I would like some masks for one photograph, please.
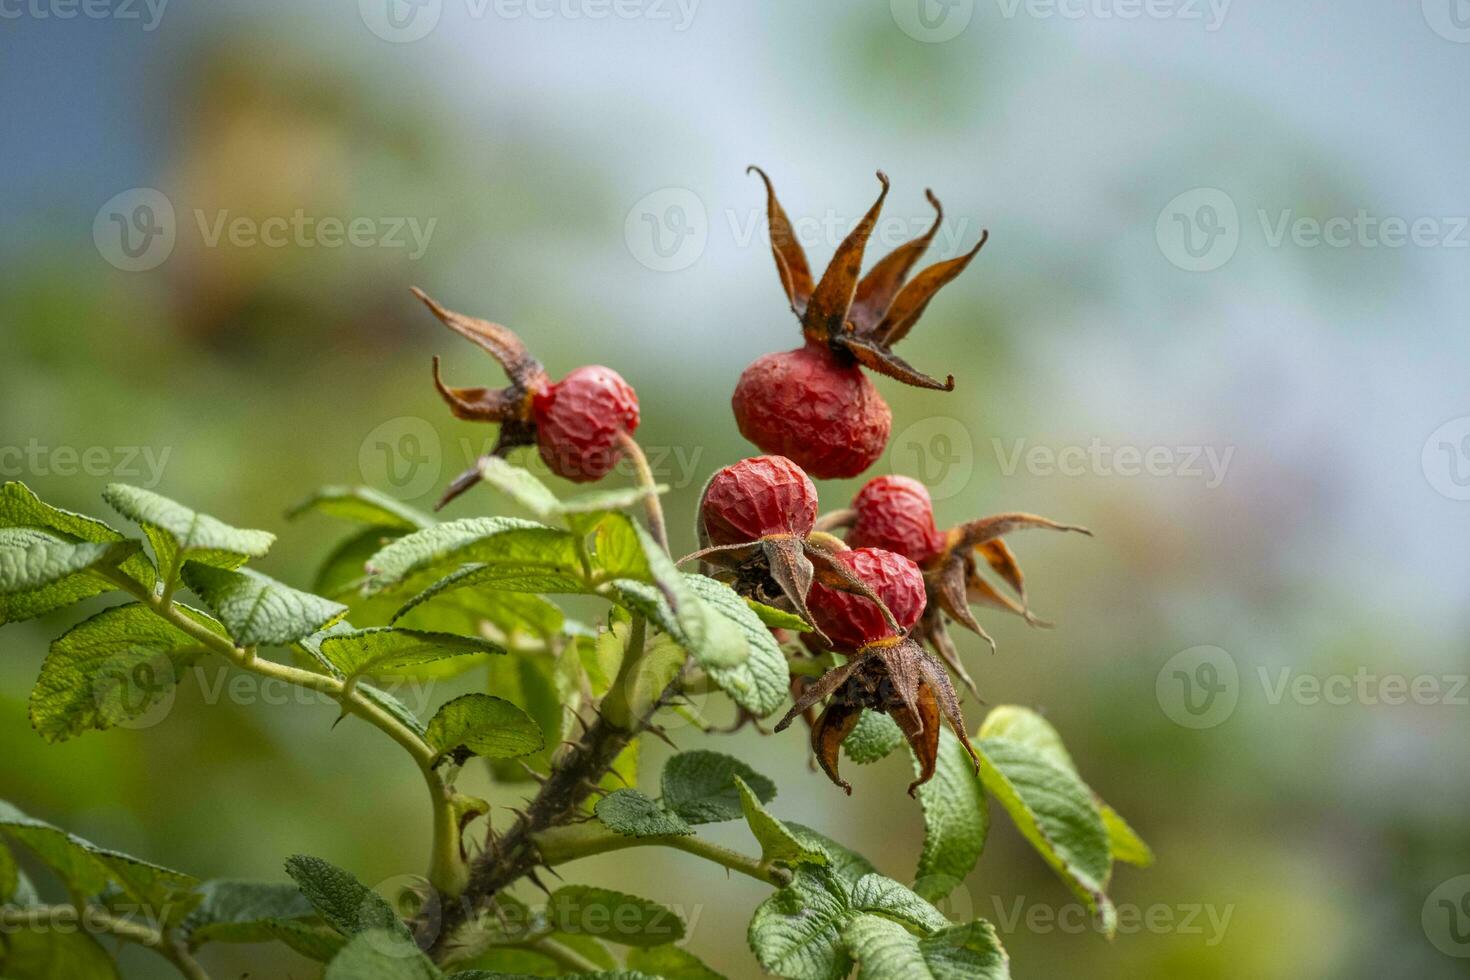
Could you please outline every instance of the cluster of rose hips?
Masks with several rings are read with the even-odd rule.
[[[731,402],[741,433],[769,455],[747,458],[714,474],[701,496],[698,526],[700,549],[687,557],[746,597],[796,613],[812,627],[803,637],[810,651],[846,658],[813,682],[793,689],[794,705],[775,729],[781,732],[800,714],[812,721],[811,747],[831,781],[852,792],[838,772],[839,749],[866,709],[886,713],[896,722],[921,764],[910,794],[934,773],[942,718],[975,758],[947,665],[974,691],[946,628],[946,617],[989,639],[968,608],[974,602],[1017,613],[1033,624],[1019,567],[1002,536],[1025,527],[1086,531],[1025,513],[1002,514],[939,531],[927,489],[912,478],[884,475],[867,482],[847,509],[821,517],[812,479],[858,476],[883,454],[891,426],[891,411],[859,366],[919,387],[951,391],[954,378],[939,383],[893,355],[891,345],[905,337],[938,289],[961,273],[987,239],[985,234],[970,252],[907,277],[935,236],[943,213],[931,192],[936,221],[926,233],[895,250],[859,279],[864,250],[890,185],[880,171],[881,193],[815,284],[801,247],[765,173],[756,171],[766,184],[772,251],[787,299],[803,325],[804,347],[755,360],[742,374]],[[494,455],[535,443],[551,472],[578,482],[600,479],[628,451],[639,420],[638,397],[620,375],[605,366],[581,367],[555,383],[508,328],[447,311],[416,289],[415,293],[443,323],[495,356],[511,381],[505,388],[451,388],[442,383],[434,360],[434,383],[457,417],[501,424]],[[478,467],[455,479],[440,506],[478,480]],[[1013,599],[980,575],[980,559],[1015,593]],[[824,699],[828,704],[813,720],[809,713]],[[845,542],[830,532],[846,529]]]

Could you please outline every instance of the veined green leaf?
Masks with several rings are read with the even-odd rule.
[[[462,751],[490,758],[511,758],[538,751],[543,745],[541,729],[523,710],[510,702],[487,694],[468,694],[455,699],[442,706],[428,725],[426,737],[429,743],[442,754],[456,754]]]
[[[82,895],[97,895],[110,885],[120,889],[128,896],[152,909],[166,909],[182,917],[192,909],[199,897],[195,891],[198,881],[191,876],[102,848],[49,824],[26,815],[10,804],[0,800],[0,836],[23,845],[57,874],[70,890]]]
[[[32,618],[91,596],[117,588],[115,584],[96,572],[123,563],[139,553],[142,543],[134,541],[95,542],[70,540],[47,531],[29,527],[0,527],[0,624]]]
[[[827,857],[827,868],[850,887],[865,876],[876,873],[876,868],[862,855],[805,825],[792,821],[782,821],[805,847],[819,851]]]
[[[23,484],[11,481],[0,485],[0,528],[34,528],[50,532],[64,539],[98,543],[122,542],[127,540],[124,535],[101,521],[54,507],[43,502]],[[154,586],[156,579],[154,567],[145,554],[137,553],[123,561],[120,569],[149,590]],[[23,617],[5,618],[5,598],[0,598],[0,625]],[[98,582],[89,595],[115,588],[113,584]],[[56,608],[86,596],[60,599]],[[36,616],[49,609],[27,613]]]
[[[373,488],[364,486],[328,486],[322,488],[287,511],[287,517],[293,519],[309,513],[317,513],[373,527],[410,531],[428,527],[437,523],[433,517]]]
[[[306,899],[327,924],[347,937],[379,931],[411,940],[409,931],[386,900],[359,882],[353,875],[319,858],[296,854],[287,860],[285,868]]]
[[[109,608],[80,623],[53,642],[28,702],[31,724],[47,741],[58,742],[91,729],[104,730],[145,715],[171,697],[185,670],[209,651],[200,641],[157,616],[148,606],[137,603]],[[225,630],[208,615],[184,606],[175,607],[203,627],[223,637]]]
[[[189,947],[195,948],[210,942],[235,943],[257,943],[280,942],[309,958],[322,962],[329,960],[344,945],[341,936],[318,922],[314,908],[295,885],[225,880],[213,880],[201,885],[203,900],[181,925]]]
[[[842,941],[858,963],[858,980],[888,980],[899,977],[915,980],[1009,980],[1008,959],[989,923],[980,922],[953,926],[920,938],[898,923],[880,915],[862,914],[849,919],[843,929]]]
[[[553,928],[564,933],[592,936],[607,942],[631,946],[657,946],[681,940],[685,933],[684,923],[672,910],[651,901],[612,890],[588,886],[570,885],[557,889],[547,898],[546,915]]]
[[[1116,912],[1105,891],[1113,862],[1107,831],[1089,790],[1074,774],[1029,745],[1001,738],[980,739],[980,778],[987,792],[1005,808],[1020,831],[1043,858],[1100,919],[1104,933],[1111,936],[1116,927]]]
[[[220,621],[239,646],[286,645],[309,636],[345,615],[348,609],[339,603],[291,588],[251,569],[230,570],[190,561],[184,565],[183,579]]]
[[[411,710],[398,699],[384,690],[360,681],[355,687],[358,693],[372,701],[421,736],[426,735],[427,727]]]
[[[661,782],[664,806],[691,824],[709,823],[740,819],[745,815],[736,778],[743,780],[761,803],[770,802],[776,795],[776,785],[743,762],[727,755],[705,750],[678,753],[667,761],[661,775]]]
[[[858,960],[866,978],[910,977],[958,980],[962,977],[1005,978],[1006,972],[964,973],[972,965],[992,972],[1000,946],[982,923],[979,933],[971,934],[972,927],[952,926],[936,908],[900,884],[877,874],[867,874],[854,881],[827,867],[803,865],[796,868],[791,883],[773,894],[755,910],[748,932],[749,944],[766,971],[791,980],[842,980]],[[969,951],[947,948],[953,943],[970,947]]]
[[[977,734],[981,738],[1002,738],[1027,745],[1054,763],[1080,779],[1080,775],[1058,732],[1042,715],[1027,708],[1001,704],[990,711]],[[1112,855],[1117,860],[1140,867],[1148,867],[1154,861],[1151,849],[1116,811],[1093,793],[1093,797],[1108,834]]]
[[[328,634],[320,642],[321,653],[349,680],[358,676],[402,673],[410,668],[450,658],[472,655],[505,654],[504,648],[482,638],[391,627],[372,627]]]
[[[807,846],[781,822],[767,811],[756,794],[739,775],[734,775],[733,780],[739,792],[741,805],[746,821],[762,850],[762,864],[775,863],[794,866],[805,863],[825,865],[828,859],[823,851]]]
[[[207,515],[198,513],[170,499],[150,491],[115,482],[104,489],[103,497],[116,511],[140,525],[152,544],[162,572],[169,577],[176,575],[184,559],[224,568],[236,568],[250,558],[264,557],[274,542],[276,536],[266,531],[235,528]]]
[[[539,772],[549,771],[551,751],[566,737],[570,719],[564,707],[572,699],[564,697],[558,689],[556,673],[558,664],[549,656],[534,654],[513,654],[495,658],[489,661],[486,691],[521,708],[534,722],[542,740],[542,748],[515,761],[508,759],[490,759],[490,768],[498,782],[518,782],[532,779],[519,762]]]
[[[693,834],[694,830],[684,819],[635,789],[621,789],[607,795],[596,803],[594,811],[599,821],[612,830],[625,836],[640,837]]]
[[[943,898],[973,870],[985,846],[989,825],[988,803],[969,756],[953,734],[945,728],[940,734],[940,741],[933,778],[918,788],[917,793],[924,815],[925,835],[915,877],[915,892],[932,901]]]
[[[519,519],[496,517],[492,518],[470,518],[444,523],[404,536],[386,546],[369,560],[366,592],[373,594],[409,586],[419,590],[468,564],[481,565],[477,575],[460,581],[459,586],[540,581],[575,583],[575,591],[586,591],[576,538],[571,532]],[[550,588],[534,588],[530,591],[558,591]]]
[[[542,520],[570,514],[584,514],[618,510],[636,504],[651,492],[639,487],[592,490],[561,501],[532,473],[499,457],[483,457],[479,463],[480,476],[487,484],[504,494]],[[651,491],[656,494],[666,493],[669,488],[665,485],[658,485]]]
[[[864,711],[855,727],[843,742],[843,750],[852,761],[859,764],[867,764],[881,760],[906,743],[904,737],[894,720],[886,714],[874,711]]]

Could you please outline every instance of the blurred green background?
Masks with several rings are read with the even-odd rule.
[[[500,384],[491,361],[441,328],[408,294],[409,285],[519,331],[553,372],[605,361],[634,383],[681,549],[699,486],[712,470],[749,453],[729,417],[728,392],[753,357],[798,343],[765,243],[763,191],[746,164],[768,169],[817,266],[873,198],[879,166],[895,183],[870,259],[926,225],[925,186],[945,201],[938,257],[956,255],[988,227],[993,240],[899,350],[921,370],[958,377],[952,395],[877,383],[896,414],[886,470],[933,482],[941,525],[1017,508],[1092,527],[1096,540],[1034,534],[1013,540],[1047,631],[988,615],[1000,652],[959,639],[988,702],[1037,706],[1061,730],[1086,777],[1156,848],[1154,869],[1119,868],[1112,893],[1137,923],[1114,940],[1048,923],[1073,901],[997,811],[988,852],[948,908],[997,923],[1019,977],[1464,977],[1470,959],[1430,893],[1470,869],[1465,613],[1470,435],[1465,94],[1470,54],[1454,5],[1192,4],[1062,3],[808,0],[802,3],[393,0],[76,8],[43,0],[5,10],[0,78],[6,91],[0,309],[0,465],[56,504],[105,516],[100,487],[121,478],[282,538],[262,570],[302,586],[343,530],[322,519],[286,524],[283,510],[319,484],[367,482],[425,507],[494,432],[451,419],[428,383],[431,353],[454,384]],[[373,883],[420,871],[428,832],[417,776],[386,740],[326,708],[185,689],[162,724],[47,745],[29,729],[25,697],[51,638],[72,620],[62,615],[0,632],[0,798],[99,842],[198,874],[280,880],[286,855],[319,854]],[[798,732],[765,739],[747,729],[725,743],[779,783],[778,813],[822,828],[907,880],[922,836],[904,759],[850,769],[851,799],[809,770]],[[732,977],[753,976],[744,923],[765,890],[669,851],[587,860],[573,873],[677,905],[693,923],[691,946]],[[244,946],[204,953],[216,976],[305,976],[314,968],[291,954]],[[400,693],[423,710],[476,682],[465,678]],[[495,787],[478,771],[469,782],[501,805],[516,805],[524,786]],[[1395,704],[1393,683],[1423,677],[1437,692]],[[126,951],[128,977],[164,975],[150,954]],[[490,494],[469,494],[447,511],[459,517],[497,506]],[[827,508],[845,504],[857,481],[820,486]],[[330,220],[358,224],[357,242],[331,245]],[[1154,450],[1155,471],[1127,474],[1127,453]],[[1393,243],[1394,220],[1424,233]]]

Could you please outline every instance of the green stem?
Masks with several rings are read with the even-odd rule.
[[[116,584],[150,607],[155,614],[244,670],[325,694],[338,702],[346,713],[356,715],[384,732],[410,754],[422,773],[430,796],[433,823],[429,883],[446,898],[458,897],[468,880],[468,869],[463,855],[458,817],[452,804],[454,794],[435,768],[440,754],[414,730],[361,693],[347,681],[258,657],[255,647],[238,647],[229,639],[204,626],[180,610],[170,599],[153,593],[127,575],[113,568],[106,573]]]
[[[72,906],[0,907],[0,923],[12,928],[19,927],[38,929],[63,926],[74,929],[80,921],[83,925],[150,949],[171,962],[188,980],[209,980],[208,975],[184,948],[158,929],[116,917],[101,907],[89,906],[84,911]]]
[[[532,835],[532,840],[541,856],[549,866],[597,854],[640,846],[661,846],[683,851],[776,887],[782,887],[790,882],[790,874],[784,870],[764,863],[760,860],[693,835],[668,835],[637,837],[621,835],[591,821],[584,823],[550,828]]]
[[[541,939],[528,944],[523,948],[537,952],[552,960],[562,968],[585,974],[599,974],[603,969],[597,964],[571,949],[550,939]]]
[[[640,445],[628,433],[621,433],[620,443],[624,451],[633,462],[638,483],[646,492],[643,498],[647,519],[652,535],[666,553],[670,553],[666,527],[655,479],[647,458]]]

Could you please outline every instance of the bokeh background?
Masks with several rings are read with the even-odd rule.
[[[946,204],[939,258],[993,236],[970,270],[942,294],[900,352],[922,369],[959,379],[952,395],[879,384],[897,419],[885,469],[934,482],[942,524],[1015,508],[1090,525],[1097,539],[1035,535],[1015,539],[1045,631],[989,615],[1000,652],[960,639],[988,701],[1039,707],[1064,734],[1085,776],[1156,848],[1155,868],[1118,870],[1113,895],[1143,923],[1109,943],[1089,931],[1043,924],[1072,900],[997,811],[987,853],[950,908],[997,922],[1018,976],[1120,978],[1452,977],[1470,973],[1470,905],[1455,919],[1470,873],[1466,585],[1470,585],[1469,182],[1470,11],[1461,0],[1368,4],[1095,0],[807,0],[803,3],[394,0],[71,6],[40,0],[4,8],[0,88],[5,92],[0,270],[0,465],[54,503],[99,514],[106,481],[136,482],[282,538],[263,570],[302,585],[342,530],[323,519],[286,523],[283,510],[319,484],[365,482],[426,507],[493,432],[451,419],[428,384],[431,353],[457,384],[499,383],[489,359],[441,329],[408,294],[409,285],[521,331],[554,373],[591,360],[615,365],[637,388],[680,545],[707,473],[750,452],[731,421],[727,397],[747,361],[798,342],[764,239],[762,188],[745,165],[768,169],[818,266],[873,197],[878,166],[895,182],[871,257],[927,224],[926,186]],[[383,738],[328,708],[186,689],[161,724],[47,745],[28,728],[25,699],[51,637],[70,620],[60,616],[0,632],[0,797],[95,840],[205,876],[281,879],[286,855],[316,853],[377,882],[420,870],[427,827],[417,777]],[[748,729],[728,741],[783,787],[776,809],[869,853],[888,875],[909,877],[922,834],[903,759],[852,769],[851,800],[808,769],[799,734],[764,739]],[[765,891],[671,852],[599,857],[575,874],[678,904],[693,920],[692,947],[734,978],[754,975],[744,922]],[[205,953],[217,976],[312,976],[294,955],[244,946]],[[312,223],[268,243],[228,234],[299,213]],[[476,682],[465,678],[403,695],[423,709]],[[331,247],[322,219],[359,223],[357,241]],[[128,977],[164,975],[148,953],[125,953]],[[823,484],[825,505],[842,506],[856,482]],[[525,789],[470,783],[508,805]],[[497,506],[471,493],[453,517]]]

